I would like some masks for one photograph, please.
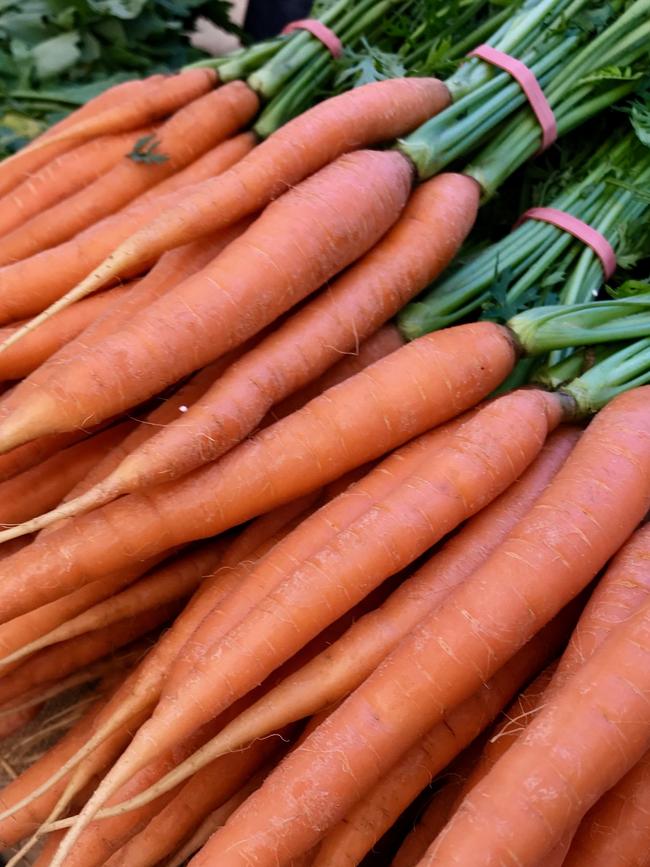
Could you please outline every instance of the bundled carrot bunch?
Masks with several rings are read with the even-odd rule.
[[[311,31],[295,33],[171,77],[131,82],[106,92],[0,166],[6,208],[0,214],[0,377],[0,646],[0,734],[18,731],[50,697],[80,684],[97,684],[84,713],[60,740],[6,787],[0,798],[0,841],[16,851],[13,862],[70,867],[183,865],[344,867],[359,864],[436,777],[441,781],[418,825],[403,837],[394,865],[612,864],[613,852],[648,864],[647,753],[650,748],[650,613],[646,516],[650,499],[650,296],[638,282],[608,300],[591,300],[610,276],[608,256],[619,257],[619,274],[646,253],[648,202],[638,189],[650,177],[644,92],[630,100],[649,70],[648,0],[634,0],[604,11],[582,0],[538,0],[475,19],[476,40],[523,59],[544,87],[561,135],[623,98],[610,148],[599,147],[541,201],[592,227],[601,240],[590,244],[532,216],[494,245],[481,248],[443,277],[473,227],[481,201],[539,149],[540,127],[509,74],[475,56],[444,81],[424,75],[387,79],[338,94],[287,121],[306,97],[299,82],[332,73],[332,53]],[[332,3],[318,19],[331,36],[358,38],[379,28],[387,3]],[[260,120],[270,109],[285,122],[262,141]],[[400,56],[421,64],[423,52],[409,44]],[[463,172],[440,171],[468,154]]]

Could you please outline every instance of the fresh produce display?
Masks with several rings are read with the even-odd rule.
[[[177,58],[175,72],[99,54],[86,71],[94,96],[49,126],[0,165],[0,737],[25,746],[0,795],[0,843],[13,867],[253,867],[496,867],[650,866],[649,774],[650,496],[650,0],[526,0],[522,3],[317,0],[307,19],[223,58]],[[156,14],[157,3],[88,3],[75,16],[42,21],[85,50],[103,14],[135,22]],[[179,17],[210,4],[184,3],[159,13]],[[71,60],[60,75],[84,77]],[[38,725],[49,738],[31,751]]]

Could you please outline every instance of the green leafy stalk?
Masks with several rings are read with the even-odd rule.
[[[633,388],[648,384],[650,380],[650,338],[645,338],[631,344],[626,345],[599,361],[583,374],[562,387],[560,391],[568,396],[574,401],[580,415],[587,416],[597,411],[618,395]]]

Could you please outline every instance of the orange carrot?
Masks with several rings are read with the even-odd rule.
[[[114,213],[137,197],[187,166],[235,133],[253,117],[259,106],[258,98],[243,82],[235,81],[200,97],[180,109],[154,134],[161,161],[143,165],[125,152],[123,158],[114,166],[83,189],[63,201],[41,210],[13,231],[0,238],[0,266],[23,259],[68,240],[105,217]]]
[[[416,558],[462,520],[479,510],[507,487],[537,455],[549,432],[558,422],[563,408],[557,396],[531,390],[518,392],[493,402],[459,427],[446,447],[425,449],[414,472],[388,496],[378,502],[313,555],[286,574],[283,581],[240,624],[206,650],[205,657],[199,661],[179,700],[177,685],[172,677],[151,719],[139,731],[130,746],[84,808],[80,822],[68,836],[62,850],[62,859],[86,822],[114,787],[151,759],[151,744],[171,746],[243,695],[381,583]],[[518,419],[519,436],[511,435],[514,418]],[[173,725],[168,724],[171,707],[176,707]],[[381,464],[370,476],[385,472]],[[317,608],[308,599],[324,600]]]
[[[650,506],[650,436],[648,432],[648,388],[640,388],[616,398],[597,416],[551,484],[502,545],[447,600],[438,611],[426,617],[417,628],[304,744],[284,761],[214,839],[220,867],[271,860],[276,864],[307,851],[322,834],[339,822],[354,802],[430,727],[440,720],[443,709],[453,707],[469,696],[539,630],[565,603],[579,592],[631,532]],[[325,802],[319,794],[325,789],[329,794]],[[512,433],[520,427],[518,422],[511,423]],[[342,738],[351,746],[341,750]],[[300,795],[293,787],[299,779]]]
[[[125,620],[63,642],[58,645],[38,652],[21,666],[3,677],[0,683],[0,703],[5,704],[37,686],[50,683],[61,679],[164,623],[178,608],[178,604],[168,603]]]
[[[56,503],[84,476],[106,451],[122,440],[133,426],[132,422],[125,422],[87,439],[56,454],[32,468],[0,484],[0,526],[23,522],[26,518],[39,514]]]
[[[61,139],[54,145],[49,144],[55,136],[81,121],[85,121],[102,113],[106,110],[122,106],[134,98],[139,98],[145,91],[157,88],[162,80],[162,76],[154,75],[146,79],[127,81],[106,90],[42,133],[33,143],[39,147],[29,147],[19,151],[20,159],[4,159],[0,165],[0,195],[4,196],[24,180],[51,160],[74,146],[74,141]],[[47,139],[48,147],[42,147]]]
[[[36,173],[30,175],[4,198],[0,200],[0,234],[5,235],[24,223],[33,216],[67,198],[94,181],[110,169],[126,154],[132,149],[134,138],[139,133],[125,133],[120,135],[106,136],[90,141],[55,158]],[[146,131],[140,131],[143,136]]]
[[[139,86],[126,89],[112,98],[97,101],[96,106],[101,110],[78,114],[76,122],[66,124],[49,135],[40,137],[22,150],[3,161],[0,177],[0,192],[4,193],[15,184],[16,178],[41,166],[45,161],[77,144],[99,136],[136,130],[168,115],[212,89],[217,81],[215,71],[207,69],[193,69],[161,79],[157,77],[141,82]]]
[[[474,570],[503,539],[551,480],[575,443],[578,434],[573,428],[563,428],[552,435],[538,458],[521,479],[472,519],[423,566],[397,589],[381,607],[358,620],[339,640],[287,678],[243,712],[183,766],[179,765],[164,785],[170,785],[179,782],[195,769],[221,755],[240,748],[295,720],[316,712],[343,698],[359,685],[428,612],[440,605],[448,594]]]
[[[78,287],[74,300],[116,278],[159,256],[165,251],[235,222],[263,208],[276,197],[347,152],[404,135],[447,106],[451,100],[446,86],[435,79],[415,78],[396,78],[359,87],[323,102],[284,125],[219,181],[215,179],[199,186],[176,208],[170,208],[122,244]]]
[[[450,712],[415,744],[329,833],[322,842],[312,863],[316,867],[335,864],[339,867],[350,867],[359,863],[372,847],[391,826],[401,813],[430,782],[442,770],[485,729],[521,685],[530,678],[566,638],[568,628],[565,616],[559,618],[536,637],[472,696]],[[193,861],[195,867],[211,863],[220,863],[216,836]],[[245,857],[245,844],[242,853]]]
[[[9,380],[23,378],[33,371],[64,345],[81,333],[85,328],[132,288],[133,284],[122,287],[116,287],[89,298],[53,317],[35,334],[28,335],[16,345],[12,346],[5,352],[0,355],[0,379]],[[14,326],[0,329],[0,341],[10,337],[17,327],[24,323],[18,323]]]
[[[420,187],[391,231],[354,266],[231,367],[179,421],[159,433],[145,447],[133,453],[101,486],[78,505],[79,510],[105,503],[117,496],[152,486],[152,481],[170,480],[220,456],[254,429],[273,406],[324,372],[343,353],[354,352],[360,343],[400,309],[407,300],[429,283],[449,262],[472,225],[478,203],[477,186],[460,175],[443,175]],[[450,226],[451,200],[457,209]],[[231,254],[238,254],[234,244]]]
[[[600,867],[607,865],[620,864],[626,867],[646,867],[650,850],[650,823],[647,806],[650,789],[650,754],[646,752],[639,762],[591,808],[582,821],[563,862],[566,867]]]
[[[261,741],[246,750],[223,757],[197,773],[159,813],[153,817],[145,828],[112,856],[106,863],[106,867],[117,867],[126,863],[131,867],[154,867],[158,862],[172,854],[178,846],[194,832],[209,813],[223,806],[236,794],[263,762],[280,749],[283,741],[279,736]]]
[[[140,197],[126,208],[88,228],[71,240],[0,270],[0,289],[2,293],[0,308],[0,321],[6,323],[37,314],[67,291],[118,243],[141,225],[145,224],[166,205],[180,201],[186,194],[183,188],[215,173],[215,163],[221,163],[223,170],[249,151],[253,142],[250,135],[245,134],[216,147],[212,152],[161,183],[156,194],[152,191]],[[139,273],[155,259],[143,263],[132,273]]]
[[[64,449],[88,437],[93,432],[81,429],[67,433],[38,438],[5,454],[0,456],[0,482],[4,482],[33,467]]]
[[[454,808],[458,794],[476,760],[476,747],[472,744],[435,782],[435,792],[415,824],[405,837],[391,863],[391,867],[415,867],[432,841],[446,823]]]
[[[169,485],[162,485],[145,495],[132,495],[79,518],[0,563],[0,621],[4,621],[61,596],[95,578],[131,565],[134,556],[145,558],[193,539],[214,535],[305,494],[384,453],[422,432],[455,416],[488,394],[511,369],[516,353],[505,331],[492,323],[482,322],[423,336],[307,404],[302,410],[271,426],[213,464]],[[47,577],[56,572],[56,587]]]
[[[194,277],[164,295],[118,332],[95,348],[91,358],[81,355],[39,393],[34,392],[6,424],[15,429],[21,415],[32,420],[21,434],[21,442],[35,437],[34,421],[46,406],[49,417],[54,387],[74,395],[68,406],[58,399],[55,425],[59,430],[77,426],[80,412],[86,420],[108,416],[139,403],[193,370],[203,366],[253,336],[343,268],[367,251],[397,219],[409,195],[410,169],[396,152],[361,151],[340,159],[272,203],[244,234],[232,242],[213,262]],[[4,448],[20,444],[15,433]],[[92,394],[83,399],[92,380]]]

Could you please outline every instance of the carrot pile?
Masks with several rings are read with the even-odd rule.
[[[426,74],[391,77],[337,93],[306,110],[334,69],[334,60],[312,34],[296,32],[171,75],[121,85],[101,95],[0,166],[0,512],[0,737],[19,737],[67,693],[86,696],[70,728],[5,786],[0,795],[0,845],[12,851],[10,865],[109,867],[354,867],[373,854],[396,867],[610,865],[624,852],[627,864],[648,865],[650,582],[648,578],[650,468],[650,292],[633,268],[650,250],[643,227],[648,218],[648,106],[642,78],[649,71],[648,0],[630,0],[606,14],[585,0],[539,0],[492,10],[483,3],[449,43],[448,63],[483,40],[526,61],[546,91],[563,135],[621,99],[626,110],[610,114],[611,142],[577,150],[542,199],[600,230],[620,259],[612,279],[593,249],[556,227],[528,219],[499,240],[476,247],[472,232],[483,201],[538,150],[539,132],[515,82],[474,57],[443,81]],[[421,15],[421,4],[340,0],[315,6],[315,15],[351,46],[381,37],[389,11]],[[397,55],[410,71],[427,72],[416,35]]]

